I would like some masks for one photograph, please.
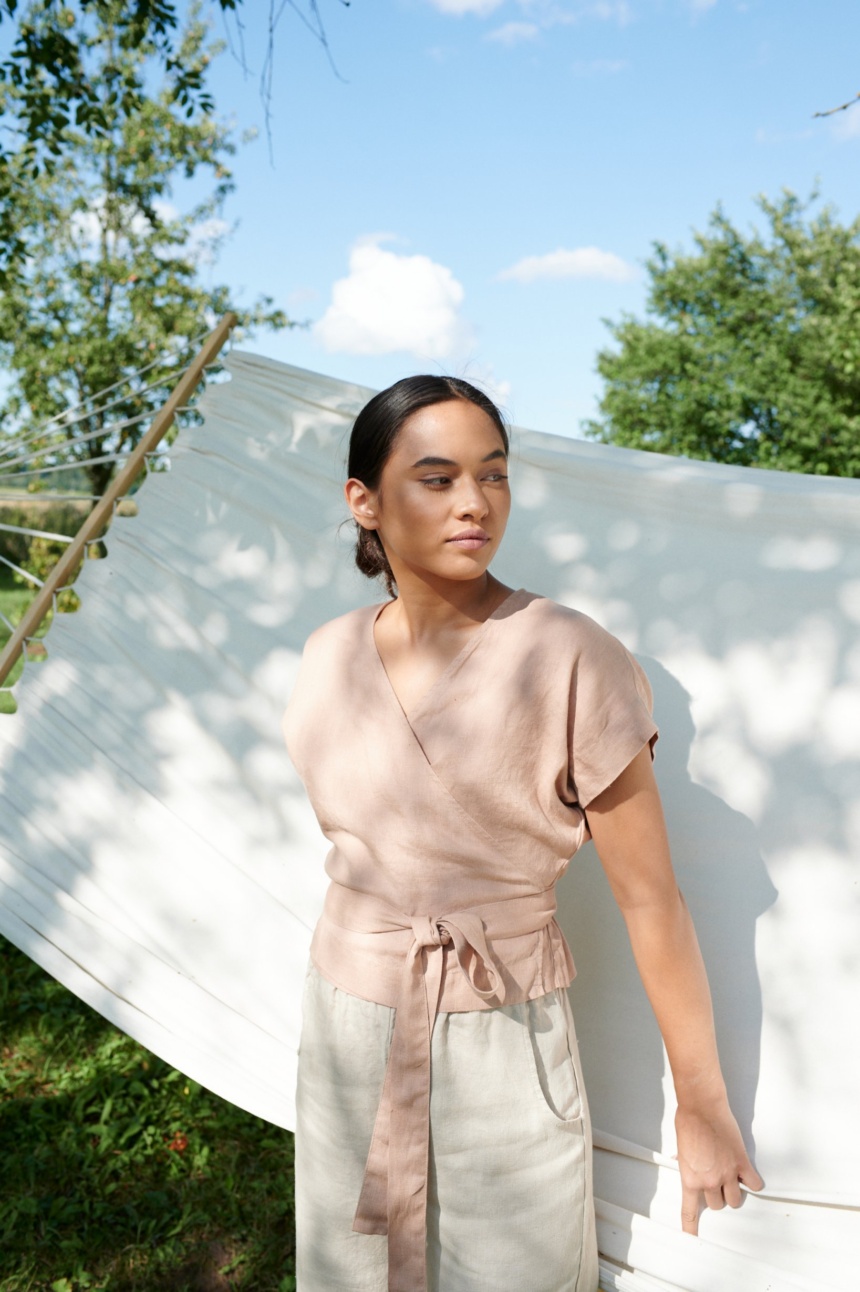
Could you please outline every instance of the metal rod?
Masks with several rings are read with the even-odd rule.
[[[26,609],[17,627],[0,655],[0,687],[23,651],[25,641],[34,635],[52,604],[56,591],[66,586],[65,580],[72,575],[87,543],[102,535],[111,517],[116,501],[124,495],[136,479],[148,453],[154,449],[173,424],[174,416],[196,390],[205,369],[219,353],[238,320],[234,313],[227,312],[206,339],[199,353],[186,370],[121,470],[110,483],[105,493],[86,518],[72,541],[51,570],[40,590]]]

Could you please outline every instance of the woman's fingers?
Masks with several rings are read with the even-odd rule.
[[[706,1208],[717,1211],[724,1209],[726,1205],[736,1208],[742,1205],[742,1197],[739,1181],[728,1181],[720,1188],[699,1188],[689,1187],[682,1183],[682,1202],[681,1215],[683,1232],[697,1236],[699,1220],[702,1210]]]
[[[747,1160],[739,1173],[740,1180],[746,1188],[752,1191],[758,1191],[764,1188],[764,1180],[747,1158]]]
[[[704,1207],[717,1211],[741,1206],[743,1201],[741,1185],[750,1190],[759,1191],[765,1183],[749,1159],[737,1124],[727,1105],[715,1113],[704,1113],[679,1107],[676,1117],[676,1128],[678,1136],[678,1160],[682,1181],[682,1228],[686,1233],[697,1234],[700,1214]]]
[[[763,1179],[747,1159],[740,1171],[737,1178],[726,1180],[721,1187],[696,1187],[685,1183],[682,1175],[682,1228],[685,1233],[697,1236],[699,1219],[703,1209],[721,1210],[727,1205],[732,1208],[739,1208],[743,1202],[742,1183],[747,1190],[758,1191],[764,1187]]]
[[[682,1180],[682,1202],[681,1215],[683,1232],[696,1236],[698,1232],[698,1222],[701,1206],[702,1190],[689,1188]]]

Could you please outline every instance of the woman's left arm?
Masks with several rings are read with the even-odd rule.
[[[740,1181],[749,1189],[760,1190],[764,1183],[750,1162],[736,1121],[730,1109],[718,1057],[709,987],[693,924],[673,872],[664,817],[647,745],[609,787],[591,801],[586,813],[591,834],[614,895],[624,917],[637,967],[663,1037],[673,1076],[678,1106],[675,1121],[682,1188],[682,1228],[695,1235],[702,1202],[714,1209],[741,1204]]]

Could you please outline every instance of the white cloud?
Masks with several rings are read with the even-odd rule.
[[[315,287],[304,285],[300,285],[290,291],[286,299],[286,303],[289,309],[297,310],[319,299],[320,292]]]
[[[152,248],[161,260],[182,257],[203,266],[212,264],[215,260],[219,243],[229,231],[230,225],[219,217],[212,216],[191,226],[184,241],[159,244]],[[105,199],[99,195],[86,211],[75,212],[70,222],[70,232],[73,240],[85,254],[95,256],[100,253],[105,211]],[[153,226],[142,212],[130,209],[124,217],[123,231],[118,234],[110,233],[109,240],[113,254],[128,254],[129,235],[141,241],[153,232]],[[156,199],[153,204],[154,213],[164,225],[169,225],[181,218],[177,207],[166,200]]]
[[[583,19],[595,19],[603,21],[614,21],[623,26],[630,22],[633,16],[629,0],[577,0],[573,3],[568,0],[517,0],[517,4],[526,21],[505,23],[497,32],[487,37],[509,43],[532,39],[531,28],[541,29],[577,23]],[[487,17],[498,9],[505,0],[427,0],[438,12],[456,16],[471,14],[481,17]],[[690,4],[713,3],[717,0],[687,0]]]
[[[230,224],[219,217],[210,217],[192,227],[187,242],[174,248],[161,248],[158,253],[163,258],[174,256],[182,256],[192,259],[199,265],[212,265],[216,260],[219,242],[230,232]]]
[[[461,351],[469,342],[469,330],[459,313],[465,291],[449,269],[424,255],[399,255],[379,245],[389,237],[379,234],[357,240],[350,253],[348,276],[334,283],[331,303],[312,331],[326,351],[359,354],[383,354],[406,351],[423,358],[440,359]]]
[[[213,216],[199,222],[189,229],[187,238],[184,242],[163,244],[155,248],[155,252],[161,259],[182,258],[190,259],[200,265],[210,265],[214,263],[219,243],[229,231],[230,225],[219,217]],[[180,218],[180,212],[172,203],[157,199],[153,204],[156,215],[166,226]],[[134,226],[138,233],[149,232],[150,226],[143,216],[136,216]]]
[[[470,13],[485,16],[492,12],[502,4],[504,0],[430,0],[430,4],[443,13],[451,14],[459,16]]]
[[[589,16],[605,21],[616,21],[619,26],[625,26],[632,21],[633,14],[630,4],[625,0],[596,0],[596,2],[587,6],[582,12],[582,16]]]
[[[540,30],[536,24],[528,22],[509,22],[493,30],[486,36],[486,40],[498,42],[509,47],[537,38]]]
[[[528,256],[498,274],[497,279],[530,283],[539,279],[561,279],[565,278],[594,279],[618,282],[630,281],[639,275],[636,268],[615,254],[592,246],[573,249],[561,249],[539,256]]]
[[[105,200],[103,195],[99,195],[90,204],[86,210],[77,211],[72,215],[69,227],[73,239],[86,252],[99,253],[105,220]],[[152,227],[144,215],[138,211],[131,210],[124,213],[123,225],[130,233],[139,238],[144,237],[151,232]],[[156,201],[153,207],[161,220],[175,219],[179,212],[169,203]],[[114,240],[124,247],[126,240],[121,234]]]
[[[633,10],[628,0],[592,0],[588,3],[579,3],[571,7],[564,6],[553,3],[549,0],[519,0],[520,5],[528,11],[537,10],[534,15],[540,22],[542,27],[577,24],[584,20],[594,20],[606,22],[614,22],[623,27],[633,21]]]

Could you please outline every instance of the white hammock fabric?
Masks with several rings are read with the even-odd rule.
[[[511,474],[515,510],[494,571],[508,583],[546,594],[592,614],[636,652],[652,681],[661,733],[656,762],[681,885],[694,914],[711,977],[722,1053],[734,1106],[766,1181],[766,1196],[748,1196],[741,1211],[705,1214],[699,1240],[681,1234],[672,1124],[674,1105],[660,1041],[632,963],[621,920],[590,847],[577,857],[560,888],[561,916],[579,971],[572,994],[596,1138],[596,1183],[604,1286],[627,1292],[849,1292],[855,1285],[860,1240],[858,1002],[860,804],[860,487],[858,483],[718,467],[515,430]],[[169,471],[151,477],[138,496],[139,516],[113,521],[106,560],[87,562],[77,585],[81,609],[54,620],[45,663],[28,666],[16,690],[18,713],[0,717],[0,931],[107,1018],[215,1092],[282,1126],[291,1127],[300,991],[311,931],[324,893],[323,840],[281,743],[280,722],[304,640],[317,623],[386,595],[354,572],[340,486],[351,419],[371,392],[234,350],[227,362],[231,381],[210,387],[199,402],[204,424],[181,432]]]

